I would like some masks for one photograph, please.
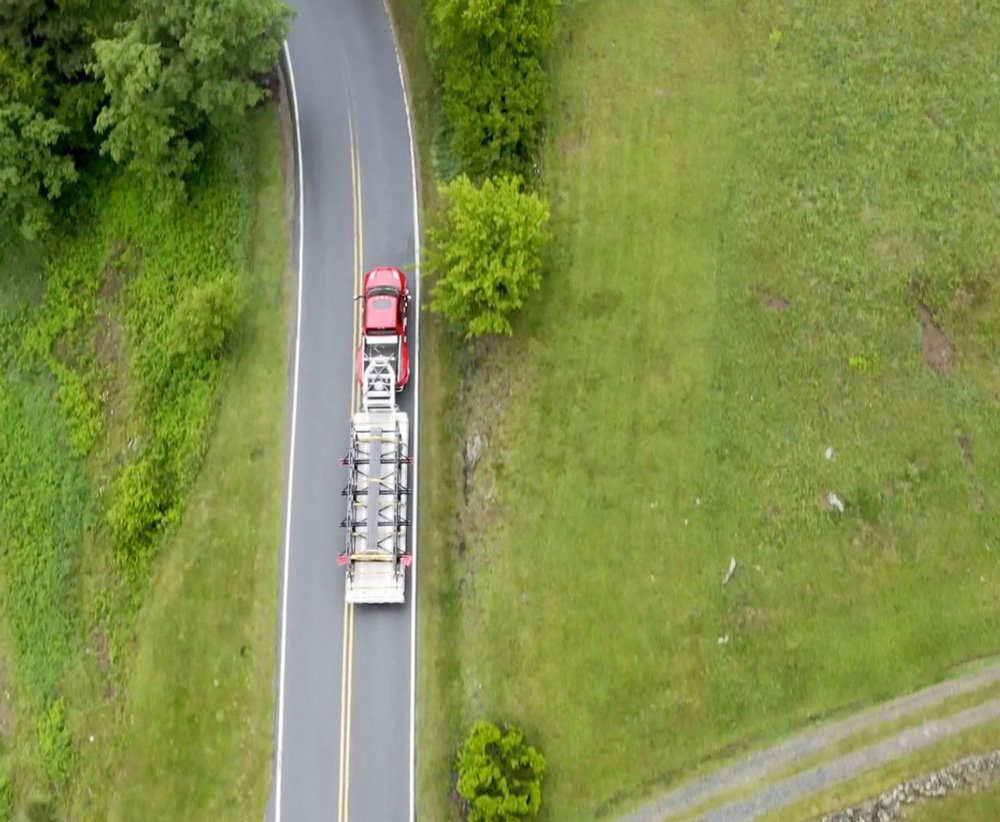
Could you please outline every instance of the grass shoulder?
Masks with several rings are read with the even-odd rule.
[[[516,723],[549,759],[542,818],[600,819],[753,739],[762,745],[844,705],[867,705],[933,682],[964,660],[994,651],[1000,567],[993,525],[997,504],[996,365],[1000,302],[980,263],[996,254],[995,218],[974,204],[1000,195],[995,177],[981,175],[996,159],[979,106],[997,20],[958,12],[932,15],[903,2],[884,20],[862,14],[857,4],[797,9],[778,22],[757,6],[624,1],[566,4],[550,73],[550,117],[543,166],[555,237],[539,300],[527,309],[510,344],[482,348],[471,380],[454,371],[451,431],[423,453],[439,466],[424,487],[437,542],[424,553],[422,619],[422,801],[431,818],[449,818],[454,748],[472,719],[504,717]],[[946,63],[923,33],[929,25],[940,42],[963,42],[963,59]],[[461,458],[466,441],[478,437],[485,446],[471,473]],[[725,587],[719,583],[734,556],[737,571]],[[931,83],[914,67],[928,64],[940,82]]]
[[[0,415],[9,446],[2,451],[4,498],[0,527],[7,549],[0,561],[4,609],[3,685],[9,694],[0,760],[15,813],[40,818],[106,818],[124,785],[141,783],[153,798],[155,785],[176,795],[164,818],[206,815],[212,796],[241,794],[240,807],[262,807],[268,755],[258,739],[242,748],[247,734],[269,731],[270,640],[282,433],[284,345],[286,268],[283,193],[279,180],[275,106],[266,106],[211,145],[204,174],[192,185],[187,208],[159,209],[138,180],[125,175],[99,177],[74,209],[74,219],[42,246],[17,251],[18,273],[2,292],[6,376],[0,391]],[[221,347],[214,330],[197,350],[175,334],[174,319],[192,319],[186,297],[202,283],[231,282],[243,308]],[[205,716],[210,701],[185,702],[183,696],[201,675],[180,660],[195,647],[213,660],[224,660],[235,639],[246,680],[241,688],[228,681],[227,698],[237,717]],[[232,747],[207,770],[199,759],[167,773],[156,765],[191,732],[184,722],[211,729],[218,748]],[[139,462],[156,469],[139,475],[150,483],[126,509],[141,519],[142,540],[122,540],[110,512],[123,493],[122,474]],[[172,580],[192,553],[202,553],[204,582],[237,581],[196,597]],[[139,756],[135,725],[156,699],[157,722],[178,736],[150,735],[150,761]],[[259,412],[234,444],[232,403]],[[148,647],[154,642],[158,675],[149,676]],[[162,680],[163,664],[191,681]],[[227,498],[227,510],[209,518],[205,509]],[[261,518],[251,524],[243,520],[247,505]],[[203,797],[190,783],[215,786]]]

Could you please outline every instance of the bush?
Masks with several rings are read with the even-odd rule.
[[[532,173],[546,83],[540,62],[553,40],[556,0],[437,0],[432,7],[431,53],[440,84],[442,105],[450,128],[452,147],[466,173],[476,180],[502,174],[517,174],[527,177]]]
[[[165,519],[162,489],[156,468],[149,456],[143,456],[127,464],[115,482],[112,501],[108,509],[107,518],[116,546],[126,558],[133,558],[140,554]]]
[[[74,456],[83,457],[90,453],[101,432],[101,419],[100,410],[87,383],[87,374],[67,367],[53,358],[52,369],[58,380],[57,399],[67,425],[71,449]]]
[[[439,277],[433,290],[432,309],[442,314],[466,340],[489,333],[512,334],[509,314],[522,306],[527,296],[541,285],[541,251],[547,237],[545,227],[549,214],[548,205],[537,195],[521,192],[519,178],[487,179],[479,189],[464,175],[440,189],[443,205],[441,223],[429,231],[428,266]]]
[[[173,351],[179,354],[210,355],[218,352],[234,327],[241,308],[237,276],[230,270],[211,280],[194,285],[182,298],[175,316]]]
[[[60,698],[50,703],[48,708],[37,720],[37,733],[42,763],[49,779],[55,785],[61,787],[67,784],[72,773],[74,755],[71,736],[66,724],[66,709],[64,700]]]
[[[492,723],[480,720],[474,723],[466,740],[459,750],[456,759],[457,791],[467,804],[467,819],[471,822],[508,822],[533,818],[538,814],[541,803],[541,783],[545,768],[545,759],[535,748],[524,743],[523,734],[516,728],[505,726],[503,730]]]

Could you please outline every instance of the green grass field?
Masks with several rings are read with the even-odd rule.
[[[997,267],[1000,257],[1000,151],[992,137],[1000,123],[995,101],[1000,18],[991,13],[927,2],[815,4],[610,0],[564,3],[554,60],[543,186],[552,200],[554,236],[545,283],[509,341],[482,347],[469,389],[459,397],[442,376],[436,401],[456,409],[429,457],[437,471],[424,486],[432,522],[422,534],[423,636],[421,802],[428,818],[449,818],[452,756],[466,724],[479,717],[516,722],[549,757],[542,816],[553,821],[603,818],[680,779],[700,764],[763,743],[821,716],[907,691],[941,677],[961,661],[997,650],[1000,543],[997,527],[1000,446]],[[475,431],[488,441],[464,501],[457,441]],[[738,567],[727,587],[719,584],[733,556]],[[829,510],[829,491],[844,501],[844,513]]]
[[[1000,818],[1000,782],[995,781],[980,789],[966,792],[961,792],[923,803],[907,812],[905,818],[917,822],[977,822]]]
[[[213,146],[203,174],[191,185],[189,205],[174,212],[155,212],[138,183],[125,175],[99,177],[82,193],[70,218],[37,248],[4,237],[5,281],[0,287],[0,341],[6,374],[0,386],[0,419],[5,434],[0,454],[0,603],[0,682],[5,700],[0,717],[0,819],[245,818],[263,813],[270,758],[275,580],[280,511],[286,339],[287,241],[276,106],[261,107]],[[238,280],[243,308],[222,357],[200,355],[196,367],[184,372],[183,350],[170,354],[171,390],[154,390],[172,314],[192,283],[221,273]],[[146,449],[165,453],[171,484],[164,492],[171,512],[163,530],[136,551],[115,541],[105,520],[119,469]]]

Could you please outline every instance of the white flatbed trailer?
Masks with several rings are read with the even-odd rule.
[[[346,601],[350,603],[403,603],[405,599],[405,570],[410,564],[410,555],[407,551],[408,499],[407,469],[411,461],[408,450],[408,416],[396,407],[395,394],[396,377],[392,359],[388,357],[374,357],[366,362],[363,383],[363,408],[352,415],[349,453],[341,461],[348,469],[348,481],[342,493],[347,499],[347,515],[341,523],[346,530],[346,548],[337,560],[346,570]]]

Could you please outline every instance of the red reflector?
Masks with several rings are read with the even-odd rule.
[[[403,554],[401,557],[401,561],[404,566],[409,567],[412,562],[412,556],[408,554]]]
[[[338,566],[343,566],[347,564],[348,559],[346,554],[338,554],[337,561]]]

